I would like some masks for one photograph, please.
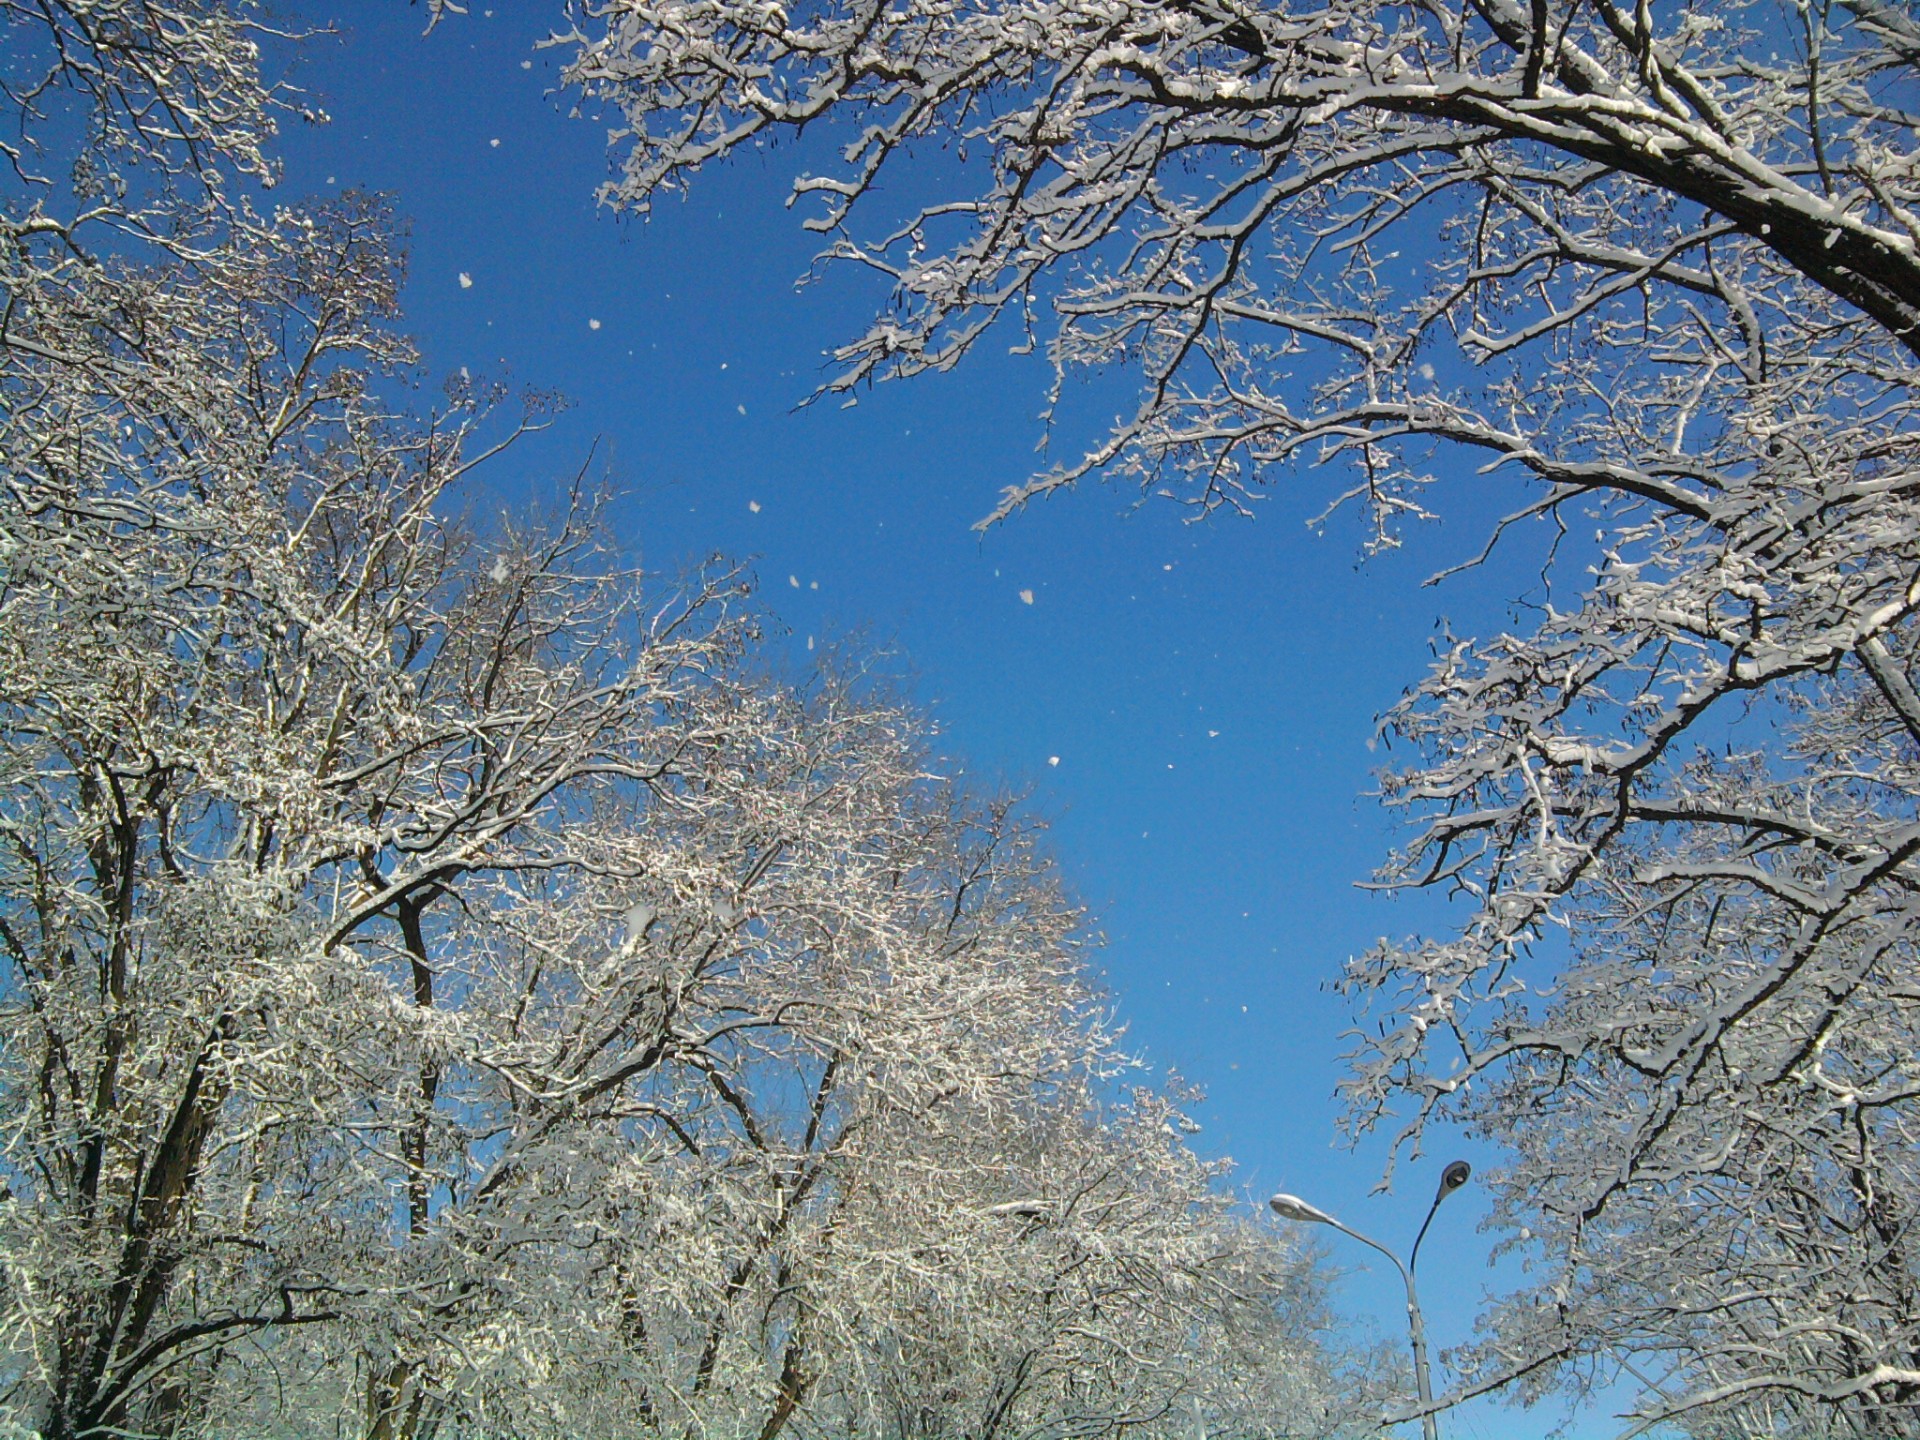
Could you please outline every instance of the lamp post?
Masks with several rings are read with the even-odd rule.
[[[1424,1440],[1439,1440],[1437,1419],[1432,1407],[1432,1393],[1423,1317],[1417,1298],[1414,1272],[1421,1243],[1441,1202],[1470,1179],[1471,1168],[1466,1161],[1454,1161],[1444,1169],[1437,1191],[1415,1240],[1408,1262],[1404,1264],[1385,1246],[1339,1221],[1332,1215],[1295,1196],[1283,1193],[1274,1195],[1267,1203],[1277,1216],[1294,1222],[1326,1224],[1386,1256],[1401,1276],[1405,1288],[1409,1331],[1418,1397],[1421,1404]]]

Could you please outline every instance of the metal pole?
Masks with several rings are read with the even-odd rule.
[[[1424,1440],[1439,1440],[1437,1421],[1433,1408],[1429,1365],[1423,1319],[1412,1272],[1394,1253],[1381,1244],[1329,1216],[1325,1223],[1383,1254],[1390,1260],[1402,1279],[1405,1288],[1409,1331],[1414,1362],[1417,1393],[1423,1412],[1421,1416]]]

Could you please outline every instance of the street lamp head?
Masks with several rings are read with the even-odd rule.
[[[1268,1202],[1269,1208],[1280,1218],[1302,1223],[1336,1224],[1332,1216],[1298,1197],[1283,1192],[1272,1196]]]

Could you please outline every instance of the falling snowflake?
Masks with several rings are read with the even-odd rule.
[[[762,507],[757,500],[749,501],[749,509],[751,513],[760,513]]]
[[[738,413],[742,416],[746,416],[746,407],[742,404],[737,404],[736,408]]]
[[[458,276],[458,281],[460,288],[464,289],[471,288],[473,283],[470,275],[465,272],[460,272]]]
[[[1050,767],[1057,767],[1060,762],[1060,756],[1054,755],[1049,757],[1047,762]]]
[[[1030,589],[1023,589],[1018,592],[1019,597],[1023,604],[1030,605],[1034,604],[1034,592]]]
[[[499,138],[492,138],[489,142],[491,148],[497,148],[500,146],[501,142]]]
[[[598,331],[601,327],[601,321],[596,318],[590,318],[588,322],[590,330]]]

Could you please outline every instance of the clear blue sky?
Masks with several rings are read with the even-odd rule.
[[[856,407],[794,410],[823,374],[823,347],[856,335],[881,292],[852,273],[797,290],[813,248],[783,201],[798,153],[773,149],[704,176],[686,202],[666,201],[648,223],[618,219],[592,199],[609,163],[603,124],[568,118],[552,53],[533,49],[560,3],[507,0],[423,36],[423,8],[361,2],[297,7],[302,17],[340,17],[341,35],[311,44],[289,78],[317,95],[333,122],[284,135],[289,195],[356,186],[389,192],[413,223],[406,323],[422,345],[428,378],[466,368],[564,392],[575,405],[553,430],[497,466],[486,483],[510,507],[574,470],[592,445],[622,488],[621,537],[651,568],[670,572],[715,551],[752,558],[794,658],[835,636],[897,651],[944,729],[943,747],[986,784],[1031,787],[1070,880],[1107,933],[1106,975],[1138,1051],[1206,1087],[1201,1148],[1234,1157],[1248,1195],[1293,1190],[1393,1246],[1410,1242],[1450,1149],[1403,1168],[1392,1194],[1371,1195],[1385,1152],[1337,1148],[1335,1087],[1348,1010],[1322,986],[1374,938],[1440,923],[1437,905],[1371,897],[1355,889],[1390,848],[1396,828],[1371,802],[1373,718],[1418,676],[1441,613],[1466,632],[1495,626],[1526,573],[1492,570],[1433,591],[1418,581],[1477,547],[1493,496],[1467,476],[1448,515],[1401,552],[1361,567],[1350,523],[1317,536],[1303,522],[1324,505],[1331,478],[1299,475],[1277,489],[1256,519],[1191,524],[1182,510],[1099,485],[1041,505],[982,539],[969,528],[1002,488],[1037,469],[1044,367],[991,341],[957,373],[863,393]],[[1467,1338],[1479,1293],[1494,1283],[1472,1187],[1437,1220],[1421,1269],[1436,1346]],[[1397,1280],[1342,1241],[1343,1303],[1396,1342],[1404,1333]],[[1477,1406],[1446,1418],[1450,1437],[1536,1437],[1561,1417]],[[1076,396],[1079,412],[1123,409],[1126,391]],[[1575,1439],[1613,1431],[1597,1418],[1571,1427]],[[1086,431],[1055,437],[1070,456]]]

